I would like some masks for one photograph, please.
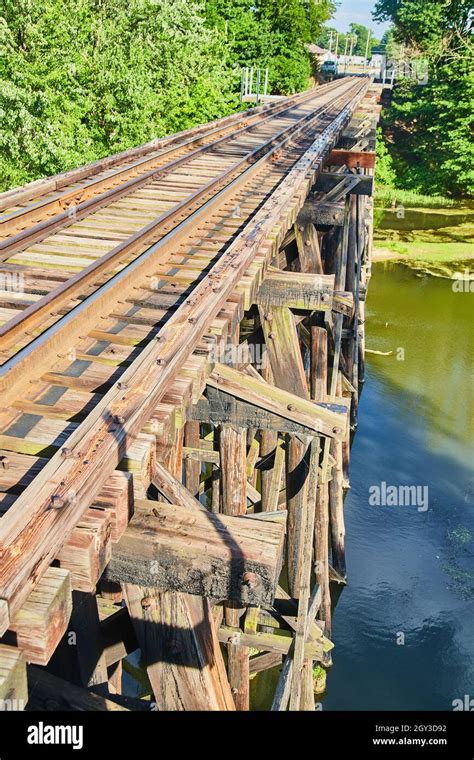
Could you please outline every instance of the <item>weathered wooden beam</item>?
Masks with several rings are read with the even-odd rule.
[[[345,165],[349,168],[355,168],[359,167],[364,168],[369,168],[373,169],[375,165],[376,156],[375,152],[369,151],[353,151],[349,150],[333,149],[325,163],[328,166],[336,165],[339,166]]]
[[[126,707],[121,706],[112,700],[87,690],[48,672],[40,667],[28,666],[28,679],[30,687],[30,699],[27,706],[32,710],[47,710],[102,711],[127,711]]]
[[[328,203],[308,198],[298,216],[298,222],[302,224],[308,223],[312,223],[318,227],[342,227],[344,222],[344,209],[343,205],[336,203]]]
[[[282,661],[282,655],[278,653],[267,652],[267,653],[257,655],[251,658],[249,662],[249,674],[252,675],[280,665]]]
[[[222,425],[219,438],[220,444],[219,451],[220,459],[222,508],[225,515],[244,515],[247,509],[246,445],[246,428],[231,425]],[[237,370],[232,370],[243,376],[248,377]],[[225,368],[225,365],[217,365],[218,368]],[[210,377],[209,382],[215,382]]]
[[[323,269],[319,241],[317,232],[315,226],[310,222],[298,223],[294,225],[295,235],[298,251],[301,272],[306,273],[313,273],[323,274]]]
[[[247,633],[238,628],[230,627],[232,626],[221,625],[218,631],[219,642],[227,644],[230,638],[235,646],[252,647],[264,651],[274,652],[282,654],[287,654],[293,641],[292,637],[283,633],[276,634],[257,631],[256,633]],[[322,660],[327,647],[325,640],[305,642],[304,653],[305,657],[320,661]],[[333,648],[331,643],[329,648]]]
[[[220,461],[219,457],[219,453],[209,449],[197,448],[183,447],[183,457],[186,465],[188,461],[213,463],[215,465],[219,465]],[[196,489],[197,494],[198,489]]]
[[[220,428],[219,437],[221,502],[223,512],[228,515],[245,515],[247,508],[246,446],[247,436],[247,428],[228,425],[224,425]],[[227,648],[227,673],[237,711],[249,711],[249,649],[245,647],[241,648],[234,646],[233,642],[229,640]],[[240,602],[228,593],[225,608],[225,619],[228,625],[237,626],[243,612],[242,608],[246,601]]]
[[[118,468],[119,469],[133,474],[133,484],[134,496],[137,498],[145,498],[147,490],[151,481],[151,473],[153,472],[156,459],[156,440],[154,435],[141,432],[136,439],[128,445],[125,457],[120,462]]]
[[[216,365],[206,383],[212,387],[234,396],[285,419],[291,420],[307,428],[307,432],[315,432],[339,439],[343,437],[347,422],[347,411],[340,408],[335,404],[329,409],[327,405],[314,403],[307,398],[302,398],[289,391],[278,388],[262,381],[257,380],[239,371],[224,365]],[[294,377],[288,379],[288,383],[294,386],[296,381]],[[306,377],[303,370],[304,383],[306,383]]]
[[[0,644],[0,711],[15,711],[24,709],[28,700],[28,694],[26,664],[23,653],[18,649],[13,647]]]
[[[332,172],[324,172],[319,175],[313,188],[313,192],[318,192],[329,193],[341,182],[341,174]],[[373,177],[362,176],[357,178],[357,181],[352,184],[348,190],[351,194],[373,196]],[[356,175],[346,175],[352,178]]]
[[[102,509],[88,509],[63,545],[56,558],[59,562],[59,566],[70,571],[73,590],[92,592],[110,559],[112,550],[111,535],[112,524],[110,512]]]
[[[312,685],[312,659],[305,656],[305,644],[307,629],[308,606],[310,598],[310,590],[313,549],[315,515],[320,444],[319,438],[314,437],[311,442],[309,465],[307,508],[302,517],[301,540],[301,559],[298,577],[298,614],[295,641],[292,687],[291,687],[289,710],[299,710],[303,691],[310,691],[303,688],[303,679],[311,679]]]
[[[305,425],[300,425],[292,420],[280,416],[252,404],[248,404],[229,394],[215,389],[209,386],[206,392],[208,397],[200,399],[190,412],[194,418],[202,421],[219,425],[227,423],[239,426],[245,426],[258,427],[263,430],[304,435],[313,432]],[[324,403],[322,407],[337,410],[342,399],[338,399],[335,404]],[[181,503],[181,499],[174,498],[172,501]],[[275,505],[272,509],[276,509]]]
[[[315,518],[315,533],[314,544],[316,563],[315,567],[316,575],[316,580],[321,590],[322,597],[321,616],[326,623],[326,631],[329,638],[331,634],[331,602],[329,580],[329,521],[328,484],[325,479],[320,478],[318,482]],[[316,400],[321,400],[327,398],[328,386],[327,368],[328,364],[328,333],[324,328],[312,325],[311,330],[312,341],[311,346],[311,397]]]
[[[344,498],[343,479],[343,460],[342,441],[332,441],[330,445],[330,453],[335,460],[335,464],[333,468],[332,477],[329,483],[330,520],[332,557],[332,564],[337,573],[345,579],[346,575],[345,550]]]
[[[183,507],[193,510],[204,510],[205,508],[200,503],[177,478],[175,474],[169,472],[161,462],[157,462],[155,466],[155,471],[152,475],[152,482],[162,496],[170,503],[179,504]]]
[[[194,496],[198,493],[199,489],[201,467],[199,458],[189,457],[184,454],[185,450],[183,448],[183,455],[185,455],[185,483],[187,488]],[[186,450],[191,449],[195,450],[199,449],[200,437],[200,427],[199,423],[191,420],[186,422],[185,429],[185,440]]]
[[[143,655],[158,711],[218,710],[234,710],[235,708],[213,622],[211,610],[208,600],[184,594],[161,593],[152,588],[124,584],[124,592],[130,614]]]
[[[264,312],[264,319],[266,323],[270,323],[268,329],[268,336],[276,329],[273,325],[279,314],[279,310],[272,307],[283,307],[294,309],[325,311],[330,311],[333,305],[334,276],[297,272],[290,272],[271,269],[267,273],[257,293],[256,302]]]
[[[285,462],[285,450],[282,442],[277,443],[275,455],[274,466],[272,472],[272,477],[270,481],[266,506],[269,513],[270,513],[278,509],[279,500],[282,483],[282,477],[284,472]]]
[[[261,459],[259,468],[261,483],[261,506],[262,512],[273,511],[278,507],[278,501],[274,499],[270,505],[269,499],[271,494],[274,475],[274,469],[277,465],[277,449],[280,449],[278,434],[276,431],[269,431],[261,428],[260,433],[260,453]],[[271,384],[273,377],[270,364],[267,361],[262,368],[262,378]],[[279,484],[281,480],[281,470],[280,477]],[[283,455],[283,464],[284,462],[284,453]]]
[[[191,511],[178,506],[152,501],[137,501],[135,514],[120,542],[114,546],[111,560],[105,572],[106,579],[154,587],[162,591],[177,591],[221,600],[230,599],[243,604],[272,603],[281,566],[285,527],[276,522],[251,520],[241,517],[214,514],[205,510]]]
[[[103,509],[111,515],[111,540],[116,543],[123,534],[133,513],[134,508],[133,475],[129,472],[125,472],[115,471],[108,479],[105,484],[100,493],[91,506],[95,509]]]
[[[272,390],[283,389],[291,393],[296,397],[308,398],[305,373],[301,353],[299,347],[299,341],[294,314],[286,307],[274,307],[267,309],[259,308],[260,318],[264,334],[274,381],[277,387]]]
[[[42,577],[21,608],[16,614],[9,629],[3,638],[2,643],[15,645],[24,652],[26,660],[31,663],[46,665],[49,661],[67,628],[72,610],[72,603],[71,580],[69,571],[60,568],[50,567]]]
[[[293,666],[294,640],[292,640],[290,647],[286,655],[274,695],[271,708],[272,711],[286,711],[289,703],[291,686],[293,673]]]

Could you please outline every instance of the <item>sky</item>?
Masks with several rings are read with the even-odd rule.
[[[388,23],[379,24],[373,21],[371,13],[375,5],[375,0],[339,0],[339,6],[333,18],[327,23],[342,32],[348,31],[351,22],[359,23],[371,28],[377,38],[380,38],[389,25]]]

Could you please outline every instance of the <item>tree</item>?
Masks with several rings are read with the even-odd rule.
[[[46,0],[40,4],[29,0],[0,0],[0,150],[3,170],[1,182],[3,188],[72,167],[147,140],[227,113],[239,104],[230,69],[226,64],[224,39],[207,29],[201,3],[190,3],[185,0],[161,0],[159,6],[151,0]]]
[[[474,99],[474,77],[471,64],[473,48],[469,16],[470,2],[462,0],[377,0],[374,18],[393,22],[393,40],[404,45],[407,54],[425,56],[429,67],[428,83],[422,86],[411,80],[403,81],[395,88],[392,104],[383,117],[383,129],[400,185],[420,192],[447,194],[459,197],[474,195],[474,175],[472,170],[474,155],[471,132],[472,116],[472,103]]]
[[[314,40],[320,33],[323,22],[330,18],[335,6],[331,0],[323,0],[319,2],[311,0],[239,0],[207,0],[205,7],[208,24],[221,32],[225,32],[227,49],[227,60],[230,66],[243,66],[268,67],[270,88],[275,94],[289,94],[308,87],[311,73],[311,58],[304,44]]]
[[[357,23],[350,23],[350,33],[356,37],[356,43],[352,54],[360,56],[366,56],[366,50],[370,59],[372,48],[379,44],[379,41],[375,39],[371,30],[365,26]],[[370,43],[367,45],[367,40]]]
[[[315,39],[335,8],[332,0],[145,0],[4,0],[0,0],[0,153],[2,160],[1,189],[76,166],[156,137],[222,116],[239,108],[240,67],[246,65],[268,67],[272,92],[286,94],[309,87],[312,61],[305,45]]]

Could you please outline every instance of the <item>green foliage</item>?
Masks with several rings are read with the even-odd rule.
[[[429,208],[434,209],[457,208],[455,207],[464,208],[465,204],[463,201],[459,201],[443,196],[433,196],[421,195],[412,191],[404,190],[389,186],[384,185],[379,177],[379,168],[377,163],[377,180],[375,196],[375,203],[376,207],[389,208],[395,204],[400,204],[408,208]]]
[[[231,72],[223,61],[224,42],[208,29],[200,12],[202,6],[181,0],[161,0],[159,4],[150,0],[44,0],[41,4],[31,0],[0,0],[0,153],[2,157],[2,188],[72,167],[163,134],[220,116],[238,105],[238,101],[232,90]]]
[[[301,0],[103,0],[0,0],[0,190],[76,166],[162,135],[214,119],[239,108],[240,65],[269,66],[272,91],[285,94],[307,88],[311,71],[310,58],[304,44],[313,40],[335,6],[328,0],[318,3]]]
[[[447,195],[454,197],[471,197],[474,193],[474,152],[471,129],[474,94],[474,76],[471,62],[473,47],[469,24],[470,2],[464,0],[377,0],[376,17],[380,20],[391,20],[395,24],[390,41],[392,55],[397,42],[404,45],[408,53],[426,56],[429,66],[429,76],[427,85],[420,86],[408,80],[395,87],[391,107],[383,114],[383,131],[391,155],[399,186],[419,193]]]
[[[209,24],[215,30],[225,34],[229,63],[238,66],[268,67],[270,87],[274,94],[289,94],[307,88],[310,82],[311,68],[311,58],[304,44],[314,41],[321,31],[322,23],[329,18],[335,7],[331,0],[323,0],[317,3],[311,0],[206,0],[206,16]]]
[[[356,43],[353,48],[353,55],[361,56],[365,56],[367,50],[369,59],[371,57],[372,49],[380,44],[378,40],[373,35],[369,28],[361,24],[355,23],[350,23],[350,34],[355,35],[356,39]],[[369,30],[370,32],[370,39],[369,36]]]
[[[377,182],[386,187],[394,187],[397,179],[393,164],[393,160],[382,138],[382,131],[378,127],[377,132],[376,154],[377,158],[376,169],[376,174]]]

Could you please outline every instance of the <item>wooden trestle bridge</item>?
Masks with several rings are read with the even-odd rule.
[[[272,709],[314,710],[313,665],[330,666],[332,651],[330,583],[345,581],[343,500],[349,481],[350,436],[356,422],[359,389],[364,374],[364,300],[370,274],[375,128],[380,108],[376,91],[366,78],[349,77],[207,124],[0,195],[0,709],[161,710],[249,710],[249,678],[268,667],[282,667]],[[139,648],[151,686],[146,699],[121,694],[123,658]]]

